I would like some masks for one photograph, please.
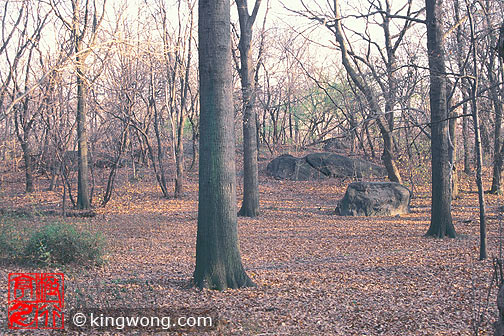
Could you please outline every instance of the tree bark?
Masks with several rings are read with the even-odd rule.
[[[458,174],[456,161],[457,163],[457,131],[456,133],[458,122],[457,114],[454,110],[450,115],[451,119],[449,121],[449,127],[450,137],[453,146],[451,162],[452,164],[452,198],[454,199],[458,198],[459,192]]]
[[[23,142],[21,145],[23,152],[23,156],[25,163],[25,167],[26,187],[26,191],[27,193],[32,192],[34,191],[33,182],[33,166],[31,158],[31,152],[30,147],[28,142]]]
[[[234,156],[235,148],[230,40],[230,0],[199,0],[199,65],[200,87],[200,145],[198,223],[196,250],[196,264],[194,274],[194,282],[197,287],[223,290],[227,288],[238,288],[254,285],[247,275],[242,264],[238,239],[236,203],[236,177]]]
[[[243,114],[243,144],[244,166],[243,179],[243,201],[238,216],[255,217],[259,214],[258,170],[257,155],[258,157],[257,142],[256,113],[254,108],[255,92],[253,85],[254,71],[252,61],[251,45],[253,33],[253,26],[261,0],[256,0],[252,14],[250,16],[248,12],[247,0],[236,0],[240,25],[240,40],[238,45],[240,52],[240,63],[241,67],[239,70],[242,88]]]
[[[175,179],[174,198],[178,199],[183,197],[184,193],[184,158],[183,129],[185,119],[182,113],[177,133],[177,143],[175,153],[176,172]]]
[[[469,142],[469,124],[468,117],[463,117],[463,131],[462,129],[463,135],[464,157],[464,173],[468,175],[471,173],[471,152]],[[467,105],[468,104],[464,104],[463,107],[463,115],[467,115],[468,110]],[[464,94],[462,95],[463,99],[466,99]]]
[[[77,127],[78,149],[78,186],[77,207],[80,209],[89,209],[90,205],[89,190],[89,178],[88,155],[88,143],[86,119],[86,106],[85,102],[86,92],[86,86],[83,72],[80,65],[78,65],[77,74]]]
[[[499,47],[497,42],[493,35],[493,32],[490,32],[490,41],[492,46],[496,45],[495,50],[492,50],[490,56],[490,61],[488,64],[488,75],[489,83],[491,86],[490,91],[490,95],[492,99],[493,107],[495,114],[494,141],[494,157],[493,172],[492,185],[489,193],[497,194],[502,194],[501,181],[501,176],[503,165],[503,161],[504,147],[502,143],[501,135],[503,106],[499,98],[498,86],[494,86],[498,81],[500,74],[502,74],[502,62],[498,56],[498,49]],[[498,64],[497,79],[494,76],[494,67],[496,59]],[[487,18],[487,26],[490,28],[489,18]]]
[[[442,42],[441,0],[426,0],[427,43],[430,77],[430,89],[429,93],[430,99],[431,121],[432,183],[432,195],[431,218],[430,226],[426,235],[441,238],[446,236],[453,238],[457,236],[452,222],[451,209],[452,196],[451,191],[451,175],[452,171],[451,162],[451,152],[453,148],[449,135],[449,129],[447,99],[447,89],[444,53]]]
[[[76,116],[78,151],[78,185],[77,208],[82,209],[90,209],[89,181],[88,154],[88,143],[86,119],[86,103],[85,101],[87,92],[86,87],[84,56],[79,54],[82,52],[82,40],[83,36],[80,30],[80,0],[74,0],[72,4],[73,6],[72,34],[74,39],[74,50],[76,54],[77,94],[77,103]]]
[[[23,158],[25,165],[25,191],[29,193],[34,191],[33,182],[33,164],[31,156],[31,147],[29,139],[33,124],[34,120],[33,118],[28,121],[29,105],[29,98],[27,97],[24,101],[21,108],[15,108],[14,121],[16,134],[21,146],[23,153]]]

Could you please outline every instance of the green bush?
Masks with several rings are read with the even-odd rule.
[[[52,264],[64,264],[91,261],[101,263],[104,250],[104,241],[100,235],[91,233],[86,231],[79,231],[69,224],[57,223],[51,223],[32,233],[24,250],[24,256],[37,263],[45,265]]]
[[[22,253],[23,249],[23,242],[22,238],[23,232],[19,232],[19,231],[14,224],[14,221],[10,219],[2,216],[0,220],[0,255],[4,255],[9,257],[14,258],[18,256]]]

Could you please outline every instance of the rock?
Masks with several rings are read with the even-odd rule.
[[[344,196],[339,203],[336,212],[343,216],[392,216],[409,213],[410,193],[409,189],[398,183],[392,182],[354,182],[349,185]]]
[[[297,181],[301,181],[314,180],[323,178],[325,176],[308,164],[308,162],[303,158],[297,158],[293,156],[288,154],[284,154],[276,158],[270,162],[267,166],[267,173],[277,179],[288,179]]]
[[[350,149],[350,147],[345,141],[344,143],[344,139],[338,138],[331,138],[324,141],[324,143],[323,150],[329,152],[336,152],[343,153]]]
[[[367,161],[356,158],[352,158],[332,153],[314,153],[309,154],[302,158],[297,158],[288,154],[281,155],[270,162],[267,167],[267,173],[277,179],[286,179],[303,181],[310,180],[315,180],[336,177],[354,177],[359,178],[375,176],[378,177],[384,177],[386,173],[384,168]]]
[[[385,176],[385,172],[383,168],[370,162],[361,159],[348,157],[331,153],[314,153],[312,154],[308,154],[305,158],[306,160],[311,166],[320,171],[325,175],[329,177],[355,177],[359,178],[375,176],[380,177]]]

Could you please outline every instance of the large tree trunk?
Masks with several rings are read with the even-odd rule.
[[[258,155],[257,144],[256,113],[254,107],[255,94],[253,84],[253,70],[251,48],[251,44],[253,31],[252,28],[261,0],[256,0],[252,16],[248,12],[247,0],[237,0],[237,5],[240,24],[240,39],[239,44],[241,68],[239,72],[241,77],[243,108],[243,133],[244,165],[243,201],[238,216],[256,217],[259,212],[258,170],[257,155]]]
[[[441,0],[426,0],[427,45],[429,62],[430,82],[431,133],[432,169],[432,199],[430,227],[426,235],[440,238],[445,237],[457,237],[452,221],[451,208],[452,197],[451,192],[451,176],[452,170],[451,159],[453,147],[450,141],[447,102],[447,87],[445,69],[444,52],[442,44]]]
[[[79,25],[80,17],[80,4],[79,0],[74,0],[73,5],[73,24],[72,31],[74,39],[74,48],[76,55],[77,91],[77,105],[76,118],[77,130],[78,152],[78,185],[77,208],[82,209],[90,209],[89,181],[88,154],[88,143],[86,119],[86,105],[85,101],[87,92],[86,87],[84,56],[79,54],[82,52],[82,36]]]
[[[254,285],[247,275],[242,264],[238,240],[236,202],[236,177],[234,156],[235,148],[230,39],[230,0],[199,0],[199,64],[200,86],[200,145],[198,223],[196,250],[196,265],[194,273],[194,282],[197,287],[222,290],[228,288],[236,288]]]

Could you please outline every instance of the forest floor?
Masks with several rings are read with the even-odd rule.
[[[3,261],[0,268],[0,303],[4,308],[7,304],[7,279],[10,272],[65,272],[65,303],[67,311],[72,307],[164,307],[170,309],[214,309],[218,316],[218,328],[207,333],[216,335],[474,335],[473,326],[484,310],[479,335],[493,335],[492,324],[496,319],[496,283],[489,290],[493,270],[492,257],[499,255],[499,206],[503,204],[503,196],[486,195],[488,220],[488,260],[478,261],[479,223],[478,203],[474,176],[461,175],[461,196],[452,203],[455,228],[462,238],[438,240],[424,237],[429,225],[430,211],[430,188],[419,170],[410,214],[397,217],[341,217],[334,214],[334,209],[350,181],[335,179],[321,181],[299,182],[274,180],[262,172],[260,178],[261,215],[255,219],[239,218],[238,222],[242,259],[248,274],[257,285],[253,288],[221,291],[199,290],[190,286],[195,262],[197,218],[197,177],[195,173],[188,172],[185,197],[180,200],[163,198],[150,172],[146,170],[137,182],[129,182],[126,172],[119,180],[112,199],[105,208],[96,208],[97,216],[93,218],[63,218],[59,216],[40,216],[18,220],[17,225],[42,225],[47,222],[64,221],[94,232],[102,232],[108,243],[106,261],[102,266],[77,265],[60,268],[31,268]],[[61,190],[53,192],[44,191],[48,182],[40,177],[35,193],[23,194],[23,172],[7,168],[3,171],[0,195],[0,209],[30,209],[35,213],[41,209],[61,209]],[[6,309],[0,309],[0,334],[9,334],[6,328]]]

